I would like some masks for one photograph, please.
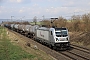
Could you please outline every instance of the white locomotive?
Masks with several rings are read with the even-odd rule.
[[[36,29],[36,34],[35,32],[36,36],[36,38],[35,36],[36,40],[40,40],[39,41],[45,44],[47,44],[51,47],[55,49],[58,48],[65,48],[63,47],[68,48],[69,48],[70,44],[69,46],[69,39],[68,30],[65,28],[50,28],[43,27]]]

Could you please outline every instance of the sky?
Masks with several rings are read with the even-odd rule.
[[[60,17],[61,16],[67,18],[67,17],[71,17],[73,15],[81,15],[87,13],[89,13],[90,11],[90,0],[0,0],[0,19],[10,19],[12,15],[12,19],[33,19],[35,16],[40,19],[47,18],[56,17]]]

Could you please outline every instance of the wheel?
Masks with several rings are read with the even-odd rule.
[[[48,47],[52,49],[52,45],[48,45],[50,46]]]
[[[56,50],[57,49],[56,46],[51,47],[54,49],[52,50]]]
[[[69,46],[68,45],[67,50],[71,50],[71,47]]]

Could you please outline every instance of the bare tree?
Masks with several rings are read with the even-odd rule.
[[[85,27],[85,31],[90,31],[89,24],[90,26],[89,22],[90,24],[90,15],[88,14],[84,14],[83,16],[82,14],[82,19],[85,25],[84,29]]]
[[[66,21],[67,23],[66,19],[62,18],[64,17],[59,17],[54,23],[55,26],[60,27],[65,27],[66,25]]]
[[[79,15],[74,15],[71,17],[73,26],[72,25],[72,30],[75,31],[80,31],[80,26],[79,28],[81,18],[80,17]]]
[[[50,21],[48,20],[43,20],[42,22],[42,26],[43,25],[46,27],[50,27]]]

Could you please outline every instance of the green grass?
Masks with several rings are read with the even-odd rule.
[[[6,34],[6,32],[4,28],[2,27],[0,27],[0,60],[24,60],[25,59],[32,60],[36,57],[35,56],[28,53],[23,50],[21,50],[23,49],[18,46],[13,45],[8,38]],[[1,36],[2,34],[2,38],[1,40]]]
[[[38,22],[35,24],[40,25],[41,25],[41,22]],[[34,25],[35,23],[34,22],[30,22],[30,24]]]

